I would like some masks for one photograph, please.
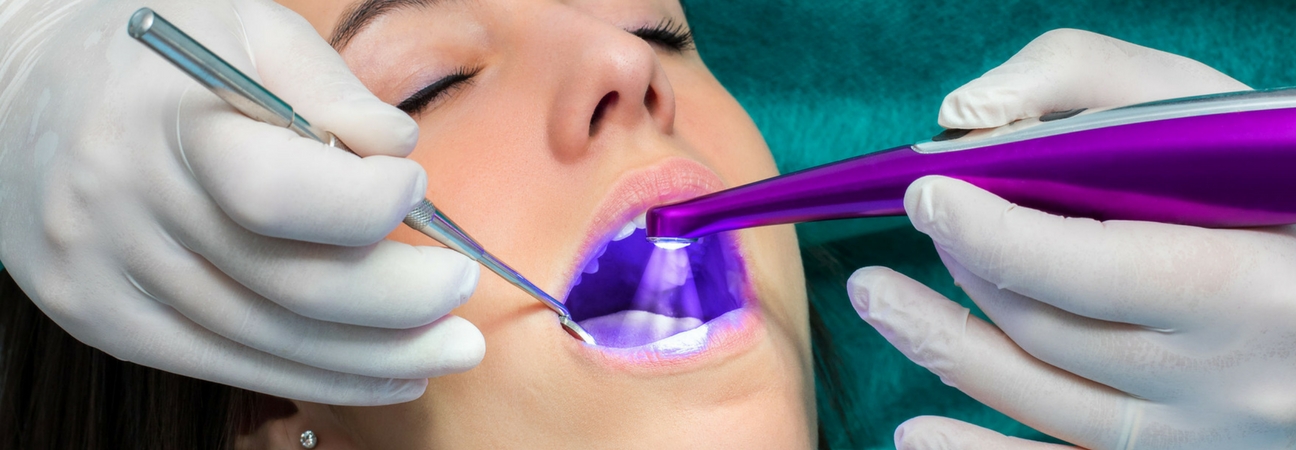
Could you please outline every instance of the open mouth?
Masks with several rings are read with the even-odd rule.
[[[595,337],[600,346],[622,348],[643,346],[695,329],[743,306],[744,280],[733,243],[721,236],[706,237],[685,248],[672,250],[659,248],[647,241],[642,214],[610,236],[587,257],[582,270],[576,276],[565,302],[574,320]]]

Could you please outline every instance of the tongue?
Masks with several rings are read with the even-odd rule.
[[[582,321],[578,323],[595,338],[600,346],[622,348],[633,347],[648,344],[700,326],[704,323],[699,318],[687,317],[677,318],[650,312],[635,310],[627,310]]]

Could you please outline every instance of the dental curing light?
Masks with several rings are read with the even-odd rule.
[[[928,141],[849,159],[764,180],[674,204],[652,208],[647,214],[647,237],[656,243],[678,246],[721,231],[769,225],[848,218],[904,215],[903,200],[907,186],[924,175],[941,175],[961,179],[1015,203],[1056,214],[1097,219],[1139,220],[1207,227],[1253,227],[1296,223],[1296,87],[1264,91],[1247,91],[1153,102],[1104,110],[1076,110],[1053,113],[988,130],[949,130]]]
[[[344,150],[350,150],[332,134],[312,125],[294,112],[292,107],[148,8],[141,8],[131,16],[128,27],[128,34],[150,48],[242,113],[253,119],[290,129],[302,136]],[[425,198],[404,219],[405,224],[481,264],[513,285],[533,296],[559,315],[560,324],[568,334],[589,344],[596,344],[595,339],[572,319],[566,306],[549,295],[520,274],[484,249],[429,201]]]

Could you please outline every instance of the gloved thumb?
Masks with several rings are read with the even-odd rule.
[[[383,155],[405,157],[411,152],[418,138],[418,126],[407,114],[375,97],[350,70],[338,54],[306,20],[291,10],[265,0],[239,0],[237,9],[244,27],[256,69],[263,85],[293,106],[296,112],[316,125],[337,135],[352,151],[361,156]]]
[[[1020,119],[1036,117],[1049,113],[1084,108],[1112,107],[1165,99],[1246,90],[1247,86],[1197,61],[1085,31],[1070,29],[1059,29],[1041,35],[1004,63],[948,94],[941,105],[938,122],[943,128],[972,129],[999,127]]]
[[[997,432],[968,423],[948,418],[936,416],[920,416],[908,420],[896,428],[894,436],[896,450],[1051,450],[1070,449],[1074,447],[1032,441],[1006,436]]]

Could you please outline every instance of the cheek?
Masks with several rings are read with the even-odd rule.
[[[420,119],[420,142],[410,157],[429,173],[427,197],[487,250],[537,284],[542,289],[553,294],[559,287],[565,265],[553,263],[575,252],[576,241],[565,237],[581,235],[593,206],[605,191],[598,184],[605,181],[589,174],[590,167],[562,163],[555,158],[546,141],[544,102],[515,100],[521,98],[539,98],[538,93],[527,91],[527,84],[483,81],[478,90],[469,90]],[[488,324],[505,317],[516,321],[518,313],[534,314],[540,329],[553,329],[554,318],[540,303],[483,269],[481,283],[469,302],[453,312],[481,327],[490,343],[493,335]],[[392,239],[417,245],[440,245],[403,225],[390,235]]]
[[[570,235],[575,232],[568,220],[579,215],[590,201],[584,194],[597,191],[583,184],[591,179],[554,159],[545,142],[544,112],[536,102],[505,101],[510,99],[535,97],[535,93],[495,88],[472,93],[456,100],[434,115],[420,118],[420,141],[410,158],[420,163],[428,173],[428,198],[487,248],[514,266],[524,265],[530,253],[543,254],[548,249],[538,248],[536,238],[546,234]],[[391,237],[406,242],[430,244],[431,240],[407,229],[399,229]],[[531,277],[539,277],[544,274],[525,271],[529,267],[515,267]],[[554,215],[551,211],[569,211],[569,215]]]
[[[695,148],[703,162],[714,169],[729,186],[736,186],[775,176],[778,172],[767,145],[757,128],[741,105],[704,68],[700,70],[676,70],[671,73],[672,86],[675,90],[677,103],[676,132]]]

